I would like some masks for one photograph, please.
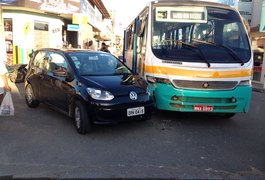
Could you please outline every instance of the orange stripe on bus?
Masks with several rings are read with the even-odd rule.
[[[166,67],[154,66],[145,66],[145,72],[150,73],[159,74],[163,74],[172,75],[189,77],[200,78],[228,78],[247,77],[252,76],[252,69],[231,70],[225,71],[213,71],[199,70],[183,69]]]

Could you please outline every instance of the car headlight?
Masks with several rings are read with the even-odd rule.
[[[148,95],[149,97],[150,95],[151,94],[148,86],[147,85],[146,92]]]
[[[110,93],[111,92],[101,90],[99,89],[92,88],[88,88],[86,89],[88,93],[93,99],[100,100],[108,100],[106,101],[111,100],[115,97]]]

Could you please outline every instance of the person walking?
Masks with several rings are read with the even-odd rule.
[[[4,97],[5,91],[11,91],[11,89],[8,83],[7,74],[8,72],[4,63],[2,63],[4,62],[0,60],[0,77],[1,75],[0,80],[0,105],[2,102]]]
[[[107,47],[104,41],[103,43],[102,41],[101,46],[100,52],[101,51],[102,51],[110,53],[110,52]]]

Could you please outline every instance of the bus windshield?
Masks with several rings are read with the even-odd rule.
[[[152,32],[152,50],[155,56],[156,56],[160,59],[165,60],[185,62],[202,62],[207,63],[209,68],[211,63],[238,63],[243,64],[249,61],[251,57],[250,45],[246,31],[239,15],[234,10],[212,7],[178,6],[173,7],[165,6],[157,6],[153,8],[152,25],[153,25]]]

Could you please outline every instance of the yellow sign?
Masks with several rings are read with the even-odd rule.
[[[75,13],[74,15],[73,13],[72,20],[72,24],[87,24],[88,20],[88,17],[82,14]]]

